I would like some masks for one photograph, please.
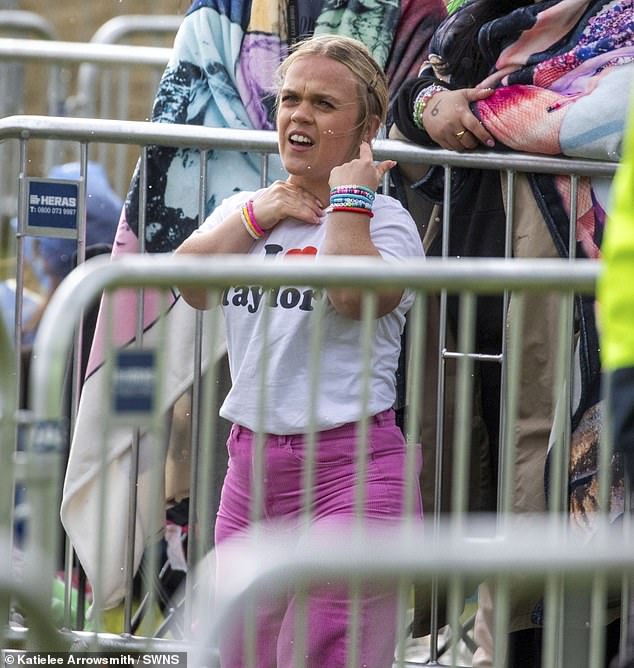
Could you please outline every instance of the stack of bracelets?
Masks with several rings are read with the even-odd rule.
[[[330,210],[334,212],[345,212],[365,214],[371,218],[373,215],[372,209],[375,198],[375,192],[371,189],[365,186],[357,185],[341,185],[331,189],[330,194]]]
[[[434,83],[422,89],[415,98],[413,106],[413,123],[421,130],[425,130],[423,122],[423,113],[428,103],[435,94],[448,89],[444,87]]]
[[[241,210],[241,214],[242,222],[249,235],[255,240],[261,239],[265,236],[266,232],[257,222],[254,213],[252,200],[248,200]]]

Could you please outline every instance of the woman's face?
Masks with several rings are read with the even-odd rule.
[[[304,56],[295,61],[287,71],[280,91],[277,121],[280,156],[292,182],[303,184],[313,183],[317,186],[327,184],[332,168],[350,160],[357,155],[363,132],[362,124],[359,120],[360,112],[358,93],[358,82],[355,76],[345,65],[326,56]]]

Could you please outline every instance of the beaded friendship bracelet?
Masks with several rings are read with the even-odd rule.
[[[365,186],[357,185],[341,185],[331,189],[330,194],[330,210],[334,212],[338,212],[361,213],[370,217],[374,216],[373,215],[372,209],[375,198],[375,192],[371,189]]]
[[[448,89],[438,84],[434,83],[421,90],[416,97],[413,106],[413,123],[421,130],[425,131],[423,120],[423,113],[427,105],[433,96],[437,93],[448,90]]]
[[[330,201],[330,206],[363,208],[372,211],[373,202],[367,198],[359,196],[349,195],[345,196],[333,196]]]
[[[330,200],[331,206],[347,207],[358,207],[372,210],[372,201],[365,197],[350,195],[344,196],[332,196]]]
[[[344,195],[358,195],[367,197],[371,201],[373,202],[375,198],[375,192],[370,188],[366,186],[356,185],[343,185],[332,188],[330,192],[331,200],[333,196]]]

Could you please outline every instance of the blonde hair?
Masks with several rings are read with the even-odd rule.
[[[277,72],[277,90],[280,90],[287,72],[291,65],[301,58],[309,56],[325,56],[343,64],[353,73],[358,81],[358,93],[360,104],[360,123],[364,128],[372,116],[377,117],[383,125],[386,121],[389,97],[387,77],[365,45],[357,40],[345,36],[324,34],[311,37],[296,44],[288,56],[279,66]],[[275,101],[279,102],[279,93]]]

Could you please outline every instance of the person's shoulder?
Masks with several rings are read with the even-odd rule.
[[[416,228],[415,223],[409,211],[400,200],[389,195],[377,194],[374,202],[373,209],[374,216],[373,221],[375,225],[388,226],[396,225],[401,227]]]
[[[248,200],[253,198],[257,196],[260,191],[239,191],[228,196],[223,199],[220,206],[234,207],[240,205],[244,203]]]
[[[422,255],[422,246],[419,233],[415,222],[410,213],[399,200],[388,195],[377,194],[373,207],[372,230],[377,239],[382,238],[387,244],[389,239],[400,246],[406,244],[412,252],[406,254]]]
[[[230,215],[233,211],[242,207],[250,199],[257,197],[260,190],[256,191],[239,191],[224,198],[214,210],[212,214],[216,217],[224,218],[225,216]]]
[[[219,203],[205,219],[199,228],[199,231],[208,229],[218,224],[237,209],[239,209],[245,204],[247,200],[255,196],[259,191],[254,192],[248,191],[240,191],[223,198]]]
[[[400,200],[392,196],[379,193],[377,193],[373,207],[375,214],[380,211],[403,212],[409,214],[407,210],[400,201]]]

